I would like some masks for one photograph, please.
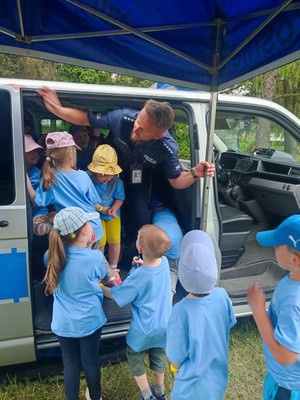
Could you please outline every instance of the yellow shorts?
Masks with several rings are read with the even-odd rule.
[[[120,244],[121,242],[121,220],[119,216],[118,218],[109,220],[101,220],[103,229],[103,234],[105,235],[101,238],[100,243],[99,242],[100,247],[105,246],[106,243],[111,244]]]

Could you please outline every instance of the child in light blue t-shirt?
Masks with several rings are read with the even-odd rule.
[[[34,205],[43,206],[54,204],[57,212],[66,207],[75,206],[82,208],[87,212],[94,212],[100,206],[100,199],[86,171],[76,170],[76,149],[80,150],[74,141],[73,136],[65,132],[52,132],[46,135],[45,143],[47,148],[45,161],[42,168],[42,178],[39,186],[34,190],[27,179],[27,187],[30,198]],[[103,234],[100,218],[98,221],[92,221],[92,225],[95,233],[96,241],[100,240]]]
[[[293,215],[286,219],[274,230],[258,232],[255,239],[262,245],[268,247],[275,247],[275,253],[277,262],[280,267],[289,272],[277,285],[267,314],[265,304],[265,295],[262,289],[256,284],[251,285],[248,292],[248,300],[253,312],[254,318],[263,340],[263,348],[267,366],[267,373],[264,383],[263,400],[283,399],[300,400],[300,214]]]
[[[170,274],[167,258],[163,256],[170,246],[170,239],[165,231],[154,225],[149,224],[143,226],[139,231],[136,246],[143,258],[141,267],[133,270],[120,286],[116,286],[111,289],[104,287],[104,295],[114,299],[121,308],[130,303],[132,308],[132,321],[126,338],[127,342],[127,356],[129,367],[142,394],[141,400],[166,400],[164,389],[164,374],[166,363],[166,356],[165,352],[167,323],[171,312],[170,281]],[[156,385],[149,386],[144,363],[145,352],[149,354],[150,368],[155,371]]]
[[[167,355],[171,363],[171,368],[175,374],[174,384],[171,394],[171,400],[193,400],[201,398],[207,400],[223,400],[228,380],[228,353],[230,328],[235,325],[236,320],[229,296],[223,288],[216,287],[218,273],[214,247],[211,239],[204,231],[194,230],[189,232],[184,236],[180,246],[179,279],[183,287],[189,294],[173,307],[167,330]]]
[[[118,166],[117,152],[110,146],[105,144],[97,147],[93,155],[92,161],[88,166],[93,184],[101,199],[101,204],[99,208],[103,231],[104,234],[99,243],[100,249],[104,254],[105,244],[108,243],[108,259],[113,275],[108,282],[109,286],[119,285],[122,281],[117,267],[120,255],[121,247],[121,224],[120,209],[125,198],[124,185],[118,174],[123,170]]]
[[[42,148],[40,145],[35,142],[31,135],[26,134],[24,135],[25,155],[25,159],[26,171],[28,175],[29,179],[34,190],[38,189],[41,179],[41,171],[36,165],[40,159],[40,155]],[[49,214],[47,207],[40,207],[36,205],[32,205],[33,231],[35,235],[40,236],[47,235],[52,228],[53,224],[52,224],[54,215]]]
[[[80,379],[81,366],[83,367],[88,385],[87,398],[101,400],[101,380],[99,360],[99,350],[102,327],[107,320],[102,307],[103,299],[103,292],[98,282],[106,275],[104,256],[99,250],[94,250],[90,248],[95,239],[95,235],[90,221],[99,219],[98,212],[88,213],[77,207],[67,207],[57,213],[53,221],[53,228],[49,235],[49,250],[47,256],[47,269],[45,277],[46,293],[53,293],[54,299],[51,329],[58,337],[62,353],[64,368],[64,381],[67,400],[79,399]]]

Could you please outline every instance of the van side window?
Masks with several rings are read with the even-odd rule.
[[[0,107],[1,111],[0,116],[0,185],[0,205],[8,205],[12,203],[15,198],[15,184],[14,177],[13,154],[12,125],[11,116],[12,114],[10,97],[9,93],[4,91],[0,91]]]
[[[42,134],[46,134],[50,132],[59,131],[68,131],[69,129],[70,124],[68,122],[58,119],[53,119],[42,119],[41,122],[41,132]]]

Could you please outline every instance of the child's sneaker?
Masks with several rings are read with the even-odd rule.
[[[169,400],[168,396],[167,396],[164,394],[160,396],[156,393],[155,386],[156,385],[150,385],[150,388],[153,394],[157,400]]]
[[[151,395],[152,396],[148,399],[146,400],[157,400],[157,398],[155,396]],[[141,400],[145,400],[145,399],[142,395],[140,399]]]
[[[87,386],[85,394],[86,400],[91,400],[89,393],[89,390]],[[102,400],[102,396],[101,396],[99,400]]]

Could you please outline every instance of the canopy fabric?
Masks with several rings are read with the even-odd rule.
[[[196,89],[216,91],[298,59],[300,52],[300,0],[253,0],[249,1],[231,0],[131,0],[2,0],[0,7],[0,52],[51,60],[64,63],[93,68]]]

